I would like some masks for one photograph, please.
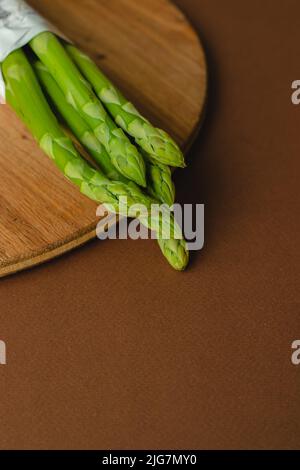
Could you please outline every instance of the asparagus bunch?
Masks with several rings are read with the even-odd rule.
[[[6,84],[7,100],[25,123],[43,150],[55,163],[67,178],[79,187],[81,192],[93,200],[103,203],[111,210],[117,211],[123,215],[138,218],[144,225],[157,233],[158,243],[163,253],[173,267],[178,270],[183,270],[188,262],[188,253],[184,239],[171,211],[165,208],[164,211],[153,211],[153,206],[157,201],[142,191],[134,182],[124,178],[124,173],[144,184],[143,170],[144,160],[122,131],[118,133],[119,129],[112,126],[109,116],[103,113],[104,108],[94,95],[90,87],[83,79],[57,39],[49,33],[43,33],[30,43],[57,82],[58,88],[53,86],[52,82],[45,79],[48,72],[40,63],[36,64],[35,69],[42,82],[47,83],[47,90],[54,99],[55,104],[76,136],[100,165],[103,171],[94,169],[88,162],[84,160],[74,146],[71,140],[63,131],[51,109],[42,91],[35,74],[24,52],[20,50],[11,53],[1,66]],[[100,126],[105,126],[106,139],[102,138],[102,134],[99,130]],[[62,94],[64,100],[61,101],[58,91]]]
[[[130,181],[120,173],[119,173],[112,163],[110,157],[89,126],[72,106],[67,101],[63,93],[45,65],[39,61],[35,61],[33,65],[36,73],[46,93],[61,116],[77,139],[90,154],[94,159],[108,178],[112,180],[121,181],[125,183]],[[146,159],[147,188],[150,195],[169,206],[173,205],[175,197],[175,189],[172,180],[171,172],[169,167],[151,160],[149,155],[147,159],[145,152],[142,152]]]
[[[107,177],[112,180],[128,183],[130,181],[119,172],[113,164],[110,157],[102,144],[97,138],[88,124],[84,120],[72,105],[68,103],[63,93],[45,65],[41,62],[37,60],[33,64],[35,72],[39,80],[48,96],[60,115],[76,138],[93,158]]]
[[[106,111],[101,103],[94,94],[90,85],[81,75],[77,68],[56,36],[49,32],[44,32],[37,36],[30,42],[30,46],[55,79],[65,96],[68,103],[70,103],[83,119],[91,128],[96,136],[103,145],[111,158],[113,164],[119,172],[129,179],[134,181],[141,186],[146,187],[145,165],[142,157],[135,146],[130,141],[121,129],[117,127]]]

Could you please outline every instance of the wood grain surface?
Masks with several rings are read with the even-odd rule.
[[[174,136],[185,150],[191,142],[200,124],[206,96],[206,64],[202,47],[196,34],[183,14],[167,0],[86,0],[32,0],[28,2],[94,58],[121,89],[142,111],[148,118]],[[96,204],[80,194],[77,189],[62,176],[50,160],[45,157],[22,124],[7,105],[0,106],[0,157],[1,179],[0,202],[0,277],[7,275],[48,260],[74,248],[95,237],[96,217]]]

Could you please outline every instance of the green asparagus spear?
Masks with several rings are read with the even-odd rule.
[[[172,181],[172,177],[170,168],[166,165],[161,164],[157,162],[153,162],[145,157],[148,186],[148,192],[155,198],[166,204],[171,207],[174,203],[175,197],[175,187]]]
[[[110,158],[104,147],[102,145],[98,140],[90,128],[75,109],[67,102],[63,93],[50,73],[45,65],[39,61],[35,61],[33,65],[36,74],[45,91],[51,99],[56,109],[57,109],[72,132],[78,140],[98,164],[105,175],[110,179],[116,181],[122,181],[127,183],[129,180],[125,178],[122,174],[118,172],[112,163]]]
[[[71,140],[64,134],[49,106],[43,94],[36,77],[23,51],[17,50],[9,55],[3,63],[2,70],[6,85],[6,94],[8,103],[15,109],[41,147],[68,179],[78,186],[83,194],[96,201],[104,203],[109,209],[117,211],[122,215],[138,218],[146,226],[157,231],[159,245],[163,253],[174,268],[178,270],[184,270],[188,262],[188,253],[185,242],[182,238],[176,239],[181,236],[181,231],[169,210],[164,213],[155,211],[150,213],[154,200],[142,192],[136,184],[131,182],[127,184],[111,181],[99,171],[95,170],[82,158],[73,145]]]
[[[67,100],[81,116],[92,129],[99,140],[104,146],[117,170],[127,178],[144,187],[146,186],[145,171],[145,165],[143,159],[135,147],[121,129],[117,127],[95,95],[88,82],[84,79],[60,42],[55,35],[49,32],[44,32],[35,37],[30,43],[30,46],[55,79],[63,92]]]
[[[63,93],[45,65],[39,61],[35,61],[33,65],[37,76],[43,87],[57,109],[75,136],[78,140],[100,166],[105,175],[110,179],[116,181],[122,181],[128,184],[128,180],[116,170],[109,157],[105,149],[95,136],[91,129],[81,117],[77,111],[67,102]],[[170,206],[174,204],[174,196],[175,190],[172,182],[170,169],[166,166],[158,163],[152,162],[145,156],[148,180],[148,191],[153,197]]]
[[[173,139],[164,131],[155,127],[137,111],[133,104],[129,102],[102,72],[92,60],[72,45],[67,45],[66,48],[69,54],[73,59],[87,80],[91,83],[99,98],[105,105],[117,123],[121,128],[135,139],[136,143],[154,159],[161,163],[171,166],[178,167],[185,167],[183,154]]]

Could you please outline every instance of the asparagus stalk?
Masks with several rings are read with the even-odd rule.
[[[110,158],[106,150],[98,140],[91,129],[79,114],[67,101],[63,93],[45,65],[39,61],[35,61],[33,65],[36,74],[45,91],[51,99],[52,102],[74,135],[87,151],[94,159],[100,167],[104,174],[110,179],[115,181],[130,182],[122,174],[118,172],[112,163]]]
[[[39,61],[35,61],[33,65],[40,82],[56,108],[72,132],[78,140],[100,166],[105,175],[112,180],[128,183],[128,180],[116,170],[109,157],[105,149],[97,139],[91,129],[86,123],[75,109],[67,102],[63,93],[45,65]],[[155,198],[169,206],[173,205],[175,191],[171,176],[171,171],[167,166],[147,160],[145,155],[148,185],[148,192]]]
[[[172,177],[170,168],[166,165],[155,163],[145,159],[148,185],[148,191],[150,195],[171,207],[174,203],[175,197],[175,187],[172,181]]]
[[[113,164],[119,172],[129,179],[144,187],[146,186],[145,171],[145,165],[143,159],[135,147],[121,129],[117,127],[95,95],[90,86],[84,79],[60,42],[55,35],[49,32],[44,32],[35,37],[29,44],[41,61],[48,69],[57,82],[64,94],[67,100],[81,116],[84,120],[91,128],[110,156]]]
[[[171,166],[178,167],[185,167],[183,154],[173,139],[164,131],[155,127],[145,118],[140,114],[133,104],[129,102],[104,74],[90,58],[72,45],[66,45],[66,49],[85,77],[93,87],[101,101],[103,102],[119,126],[126,132],[133,137],[138,145],[154,159],[161,163]]]
[[[65,135],[47,102],[29,62],[22,50],[17,50],[8,56],[2,65],[3,75],[6,83],[7,101],[15,109],[43,150],[49,156],[68,179],[79,187],[83,194],[96,201],[104,203],[111,210],[117,211],[122,215],[138,218],[146,226],[157,231],[158,240],[161,250],[173,267],[178,270],[184,270],[188,262],[188,253],[184,239],[176,239],[181,236],[181,232],[173,216],[169,211],[164,213],[159,212],[149,213],[155,200],[143,193],[137,185],[131,182],[127,184],[111,181],[100,171],[95,170],[82,158],[73,145],[71,140]],[[141,204],[147,211],[141,209]]]

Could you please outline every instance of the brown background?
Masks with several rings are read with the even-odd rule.
[[[206,247],[194,256],[189,270],[184,274],[171,272],[153,241],[123,241],[95,242],[48,264],[3,280],[0,284],[0,338],[7,342],[9,365],[0,367],[0,448],[300,448],[300,368],[291,364],[291,341],[300,338],[299,315],[299,168],[299,138],[300,108],[291,104],[291,81],[300,78],[300,66],[298,50],[300,4],[298,0],[177,0],[177,4],[188,14],[201,34],[206,46],[210,72],[210,93],[206,122],[199,138],[191,151],[189,168],[176,174],[179,202],[206,203]]]

